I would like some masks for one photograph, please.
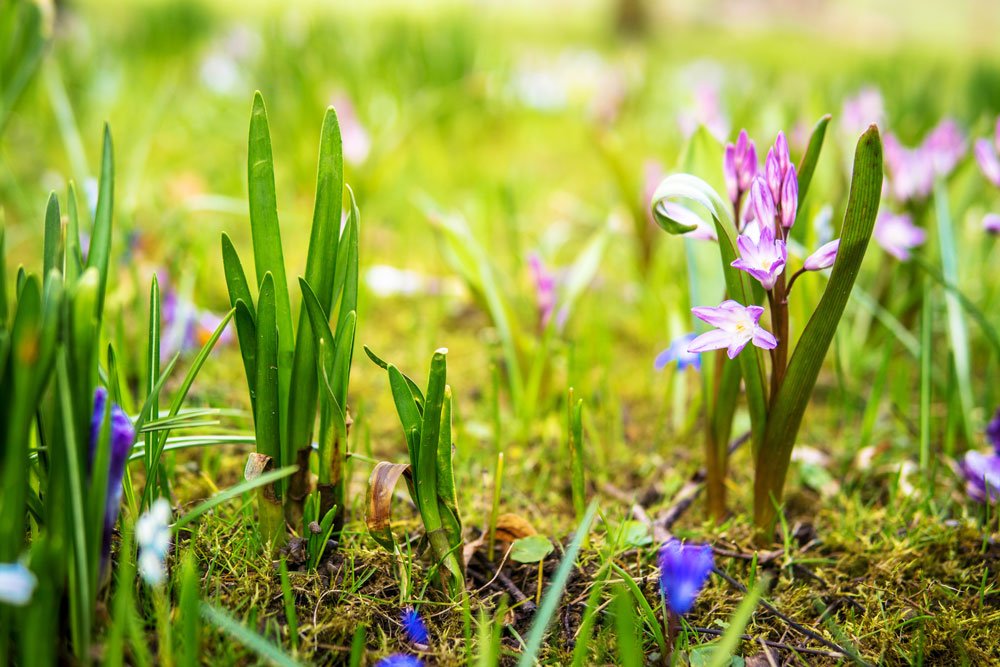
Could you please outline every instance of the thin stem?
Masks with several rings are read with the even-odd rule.
[[[785,297],[787,301],[787,299],[797,278],[801,275],[806,272],[806,269],[803,267],[793,274],[788,283],[785,290]]]

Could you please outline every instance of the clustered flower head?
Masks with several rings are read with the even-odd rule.
[[[762,214],[769,208],[773,209],[771,218],[757,218],[759,225],[773,225],[774,213],[785,229],[792,228],[797,214],[798,196],[798,184],[796,168],[791,161],[787,141],[783,132],[779,132],[774,145],[769,149],[765,162],[763,178],[771,198],[771,205],[754,210],[754,214]]]
[[[914,224],[909,214],[899,214],[888,212],[881,212],[877,218],[873,233],[875,239],[884,250],[901,261],[909,261],[911,251],[925,242],[926,238],[926,231]]]
[[[690,611],[713,569],[714,563],[712,548],[706,544],[699,545],[685,543],[675,538],[672,538],[661,547],[659,554],[660,580],[661,591],[670,611],[677,615],[684,615]]]
[[[701,369],[701,357],[699,353],[689,351],[690,344],[698,337],[695,333],[688,333],[671,341],[670,346],[659,353],[655,358],[654,365],[655,370],[663,370],[669,363],[676,362],[678,371],[692,366],[696,371]]]
[[[147,512],[140,517],[136,523],[135,531],[136,541],[139,548],[138,569],[144,580],[151,586],[156,586],[162,583],[166,577],[165,560],[170,548],[170,523],[172,514],[169,502],[165,499],[160,498],[155,501]]]
[[[24,563],[6,563],[0,564],[0,604],[15,606],[24,606],[29,603],[37,585],[37,579]]]
[[[723,163],[723,170],[729,197],[734,206],[738,208],[742,196],[749,188],[757,173],[758,167],[755,144],[749,139],[746,129],[740,131],[736,144],[726,144]]]
[[[993,446],[993,452],[986,454],[973,450],[967,451],[960,464],[960,469],[966,480],[966,487],[968,495],[975,501],[983,503],[987,502],[994,503],[1000,500],[1000,411],[999,409],[987,426],[985,434],[988,441]]]
[[[717,307],[696,307],[691,310],[695,316],[716,328],[700,335],[692,341],[688,348],[688,352],[700,352],[725,348],[730,359],[734,359],[751,340],[755,346],[764,349],[774,349],[778,344],[774,336],[759,325],[759,320],[765,309],[759,306],[744,306],[733,300],[726,300]]]
[[[108,443],[110,447],[109,465],[103,530],[102,563],[106,563],[110,552],[111,535],[118,516],[122,494],[122,481],[128,456],[135,441],[135,430],[128,417],[117,404],[112,404],[108,410],[108,394],[106,388],[98,387],[95,394],[91,425],[89,456],[89,467],[92,468],[96,457],[106,413],[109,415],[109,434]]]
[[[997,188],[1000,188],[1000,158],[998,154],[1000,150],[1000,117],[998,117],[992,139],[981,138],[976,141],[974,147],[974,154],[981,170],[987,180]],[[984,216],[983,225],[986,231],[995,234],[1000,234],[1000,215],[993,213],[989,213]]]

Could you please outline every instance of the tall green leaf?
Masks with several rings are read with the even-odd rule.
[[[106,123],[104,133],[101,166],[98,188],[98,196],[92,233],[86,263],[86,268],[96,268],[99,276],[98,313],[102,313],[107,288],[112,236],[112,221],[114,190],[114,167],[113,146],[110,128]]]
[[[764,442],[756,458],[755,487],[755,522],[766,533],[773,524],[776,514],[774,503],[780,502],[788,466],[801,421],[826,354],[850,295],[871,237],[880,201],[883,175],[882,147],[877,127],[873,125],[861,136],[856,149],[850,195],[841,234],[840,248],[827,286],[790,359],[784,382],[772,402]]]

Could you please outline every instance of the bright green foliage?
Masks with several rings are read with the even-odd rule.
[[[386,363],[365,349],[376,364],[387,369],[390,387],[407,443],[410,463],[405,472],[409,474],[411,495],[419,510],[432,556],[438,569],[444,586],[455,599],[464,591],[464,569],[461,562],[462,526],[458,509],[452,461],[453,450],[452,427],[452,393],[447,384],[446,349],[439,349],[433,354],[426,395],[416,389],[414,383],[391,364]],[[370,534],[389,551],[397,552],[388,521],[392,490],[403,469],[397,465],[384,463],[378,465],[369,480],[367,518]]]
[[[258,454],[265,456],[247,467],[254,475],[270,467],[298,466],[298,472],[274,487],[260,490],[261,529],[265,539],[277,545],[284,541],[284,521],[298,525],[303,518],[304,504],[309,492],[312,445],[318,405],[320,417],[318,463],[319,506],[314,516],[326,516],[331,510],[336,533],[343,524],[344,501],[343,468],[350,418],[346,402],[357,317],[359,213],[351,191],[346,224],[341,228],[344,185],[342,146],[337,116],[332,107],[327,110],[321,133],[315,207],[304,278],[298,278],[303,297],[297,329],[293,328],[292,311],[278,221],[272,152],[267,117],[260,92],[254,96],[249,135],[248,170],[250,222],[258,294],[256,303],[238,253],[228,235],[222,234],[223,265],[254,416]]]

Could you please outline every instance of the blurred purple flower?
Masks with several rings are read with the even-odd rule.
[[[996,502],[1000,497],[1000,454],[986,454],[976,451],[968,451],[961,462],[960,467],[967,484],[966,489],[969,497],[978,502]]]
[[[985,430],[985,434],[988,442],[992,445],[997,455],[1000,455],[1000,408],[998,408],[992,419],[988,424]]]
[[[534,284],[540,324],[540,328],[544,329],[549,323],[554,312],[557,298],[556,293],[556,277],[548,269],[537,254],[532,253],[528,260]]]
[[[766,226],[760,226],[755,222],[747,225],[746,231],[737,238],[737,245],[739,249],[740,258],[732,262],[731,266],[746,272],[759,281],[765,290],[773,289],[777,278],[784,270],[787,259],[787,250],[785,242],[781,240],[776,240],[774,230]]]
[[[692,307],[692,314],[716,328],[698,336],[688,347],[688,352],[702,352],[710,350],[726,348],[729,359],[735,358],[749,342],[763,349],[773,349],[777,344],[775,337],[759,325],[759,319],[765,310],[760,306],[744,306],[733,300],[726,300],[717,307]]]
[[[374,667],[423,667],[423,662],[418,658],[414,656],[403,654],[393,654],[379,660]]]
[[[932,161],[923,146],[912,148],[904,147],[892,133],[886,133],[883,142],[885,163],[888,174],[887,185],[888,191],[897,202],[904,203],[914,200],[923,200],[929,195],[933,187],[934,172]]]
[[[343,155],[344,159],[354,165],[360,165],[366,160],[370,152],[371,144],[369,134],[358,118],[355,108],[350,98],[345,94],[339,94],[334,96],[333,102],[341,132]]]
[[[907,214],[897,214],[885,212],[879,215],[876,221],[873,234],[874,238],[884,250],[901,261],[908,261],[910,257],[910,251],[924,243],[926,238],[926,232],[913,224],[911,217]]]
[[[845,132],[853,138],[866,130],[872,123],[884,126],[886,117],[883,99],[880,91],[876,88],[868,86],[861,89],[853,96],[844,101],[841,117],[841,125]]]
[[[128,456],[135,441],[135,430],[128,417],[117,404],[112,404],[110,408],[108,445],[110,449],[104,517],[102,551],[102,563],[106,563],[110,552],[111,535],[117,519],[122,495],[122,481]],[[98,387],[95,392],[90,435],[88,474],[92,474],[92,467],[96,458],[104,419],[107,411],[108,394],[106,388]]]
[[[993,213],[989,213],[984,216],[983,225],[985,231],[994,234],[1000,234],[1000,215]]]
[[[974,143],[974,154],[978,164],[986,179],[996,187],[1000,187],[1000,159],[997,154],[997,150],[992,142],[989,139],[981,138]]]
[[[931,161],[934,173],[942,178],[948,176],[954,169],[966,152],[966,138],[955,120],[950,118],[945,118],[929,133],[923,144]]]
[[[802,267],[808,271],[817,271],[831,267],[834,263],[839,249],[840,239],[838,238],[823,245],[808,257],[807,257]]]
[[[696,131],[699,126],[704,126],[712,136],[721,141],[725,138],[729,131],[727,122],[723,114],[718,87],[713,82],[702,81],[694,86],[694,93],[691,107],[678,114],[678,124],[684,137],[689,137]]]
[[[696,337],[696,333],[690,333],[672,340],[670,346],[659,353],[654,360],[654,368],[659,371],[664,369],[666,365],[672,362],[676,362],[678,370],[683,370],[688,367],[692,367],[696,370],[701,370],[701,357],[699,353],[694,353],[687,350]]]
[[[161,306],[162,323],[160,346],[160,361],[167,361],[179,352],[185,352],[200,349],[211,337],[223,318],[215,313],[200,309],[188,299],[183,297],[165,281]],[[234,339],[233,328],[228,325],[220,336],[217,345],[229,345]]]
[[[416,609],[412,607],[408,607],[402,611],[401,619],[402,627],[409,642],[415,645],[426,647],[429,643],[429,637],[427,629],[422,619]]]
[[[735,144],[726,144],[723,163],[723,171],[729,197],[734,206],[738,206],[743,194],[748,191],[752,182],[756,176],[758,167],[755,144],[748,136],[747,131],[742,129]]]
[[[672,537],[661,548],[659,553],[660,579],[661,591],[671,612],[678,615],[683,615],[690,611],[713,569],[714,563],[711,545],[686,544]]]

